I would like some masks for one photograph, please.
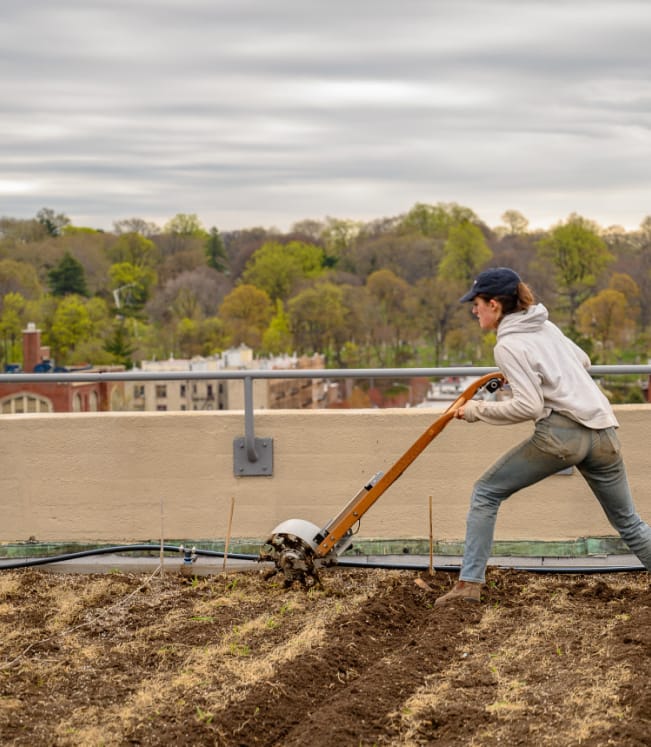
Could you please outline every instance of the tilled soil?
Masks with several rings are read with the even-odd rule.
[[[4,745],[312,745],[572,745],[648,746],[651,742],[651,593],[648,574],[557,575],[491,570],[481,605],[465,602],[434,608],[434,597],[414,585],[415,572],[332,569],[322,573],[323,589],[289,589],[253,570],[193,579],[167,572],[164,577],[120,574],[62,575],[34,570],[5,571],[0,576],[0,743]],[[456,579],[440,572],[428,580],[440,594]]]

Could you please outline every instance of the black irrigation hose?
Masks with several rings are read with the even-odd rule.
[[[495,564],[491,567],[509,570],[524,571],[534,573],[569,574],[591,574],[602,573],[635,572],[645,570],[642,565],[636,566],[531,566],[522,565],[517,566]],[[351,558],[340,558],[336,565],[359,568],[374,568],[390,570],[416,570],[420,571],[429,570],[429,563],[404,563],[394,562],[378,563],[371,561],[356,560]],[[437,571],[459,573],[460,565],[434,565],[433,570]]]
[[[0,571],[45,565],[97,555],[125,552],[144,551],[160,551],[162,546],[154,544],[134,544],[99,548],[39,558],[27,558],[7,563],[0,559]],[[497,564],[498,568],[537,573],[572,574],[583,574],[633,572],[645,570],[643,566],[542,566],[501,566]],[[343,567],[394,570],[411,570],[418,571],[429,570],[429,563],[378,562],[349,557],[340,557],[335,564]],[[184,553],[199,556],[222,558],[226,556],[232,560],[259,562],[259,556],[255,554],[230,553],[194,548],[190,550],[184,546],[170,545],[163,545],[162,550],[166,552]],[[459,572],[459,565],[435,565],[432,570],[443,572]]]
[[[39,558],[26,558],[8,563],[0,560],[0,570],[23,568],[44,565],[98,555],[123,552],[146,551],[160,551],[161,546],[154,544],[136,544],[130,545],[105,547]],[[202,555],[216,557],[224,557],[224,552],[196,549],[191,552],[197,556]],[[228,558],[236,560],[258,560],[258,555],[227,553]],[[182,553],[189,550],[183,546],[169,545],[162,545],[163,551],[168,552]]]

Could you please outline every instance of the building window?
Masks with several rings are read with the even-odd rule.
[[[181,384],[180,387],[180,396],[184,398],[185,396],[186,398],[186,384]]]
[[[76,394],[73,398],[73,411],[76,412],[81,412],[82,410],[82,399],[80,394]]]
[[[48,413],[53,411],[51,402],[47,399],[33,394],[25,393],[19,393],[19,394],[7,397],[0,402],[0,413],[5,414],[44,413]]]
[[[133,388],[133,394],[134,398],[138,399],[140,398],[144,398],[145,394],[145,386],[141,384],[136,384]]]
[[[155,388],[156,396],[156,397],[160,399],[162,398],[166,398],[167,394],[167,389],[166,385],[156,385],[156,390]]]
[[[167,406],[165,405],[160,405],[160,404],[156,406],[156,410],[159,411],[167,411]]]

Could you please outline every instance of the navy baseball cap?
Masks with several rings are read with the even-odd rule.
[[[460,302],[466,302],[473,301],[476,296],[481,295],[486,295],[491,297],[504,296],[513,296],[517,294],[519,284],[521,280],[518,274],[510,268],[499,267],[485,270],[476,277],[471,288],[465,295],[460,298]]]

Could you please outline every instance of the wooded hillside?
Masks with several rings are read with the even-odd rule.
[[[441,203],[416,205],[406,214],[366,223],[333,218],[300,221],[286,234],[258,227],[226,232],[204,227],[195,215],[178,214],[162,228],[137,218],[116,221],[112,233],[72,225],[66,215],[44,208],[32,219],[0,218],[0,355],[3,364],[21,362],[21,331],[29,321],[37,323],[57,365],[122,363],[130,366],[143,359],[210,355],[245,342],[259,355],[295,352],[302,354],[322,353],[333,367],[414,366],[491,363],[492,344],[458,299],[484,267],[503,265],[516,269],[549,309],[553,319],[588,351],[594,363],[648,362],[651,330],[651,215],[634,231],[602,226],[575,214],[544,231],[529,231],[527,219],[515,210],[505,211],[501,227],[489,228],[468,207]]]

